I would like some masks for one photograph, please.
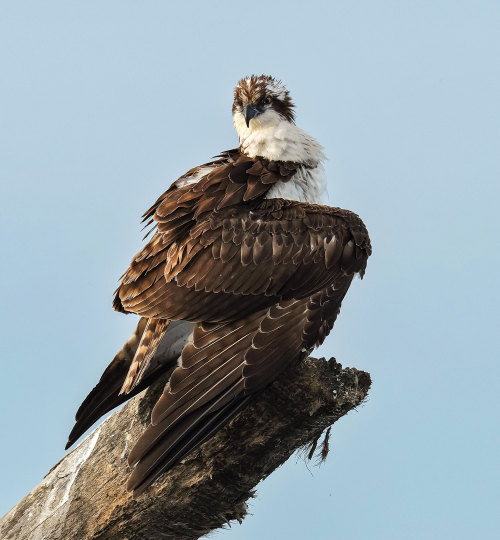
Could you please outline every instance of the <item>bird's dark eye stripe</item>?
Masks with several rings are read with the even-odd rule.
[[[259,106],[262,106],[267,105],[272,103],[272,101],[273,101],[271,96],[267,96],[267,97],[261,99],[258,103]]]

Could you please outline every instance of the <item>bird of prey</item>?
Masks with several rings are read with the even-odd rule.
[[[353,212],[320,204],[326,183],[323,166],[324,154],[319,143],[295,124],[294,106],[285,85],[270,76],[252,76],[241,79],[234,90],[233,119],[240,147],[221,153],[212,161],[190,170],[174,182],[143,216],[152,227],[150,240],[134,258],[122,277],[112,305],[118,312],[138,314],[141,318],[134,334],[116,356],[76,414],[76,423],[69,437],[67,448],[102,415],[153,383],[162,373],[176,366],[152,412],[150,424],[127,456],[133,469],[126,486],[136,496],[229,421],[251,397],[275,380],[287,366],[305,357],[330,333],[354,275],[363,276],[371,249],[368,233],[361,219]]]

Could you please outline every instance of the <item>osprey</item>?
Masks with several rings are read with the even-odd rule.
[[[128,455],[129,464],[134,467],[126,487],[137,495],[235,416],[242,406],[283,372],[286,367],[308,355],[331,332],[343,299],[355,274],[363,276],[371,249],[368,233],[361,219],[351,211],[319,205],[325,186],[323,147],[295,124],[293,106],[288,90],[271,76],[253,76],[241,79],[234,90],[233,119],[240,143],[239,148],[223,152],[212,161],[192,169],[175,181],[144,215],[144,221],[153,225],[153,234],[146,246],[136,255],[122,277],[113,304],[116,311],[141,315],[136,331],[114,359],[78,411],[67,448],[101,416],[151,384],[159,375],[176,366],[151,415],[151,422]]]

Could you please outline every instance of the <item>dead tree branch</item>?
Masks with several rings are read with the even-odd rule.
[[[147,493],[134,500],[124,489],[129,471],[126,458],[129,449],[148,423],[151,409],[162,387],[161,382],[134,398],[109,418],[58,463],[38,486],[0,520],[0,537],[4,539],[28,540],[97,539],[195,539],[233,520],[242,521],[247,511],[246,501],[253,496],[255,486],[289,458],[297,449],[316,444],[322,432],[366,398],[370,385],[370,374],[341,366],[333,360],[310,358],[286,372],[280,379],[262,393],[227,426],[181,463],[159,479]],[[327,443],[321,452],[328,452]]]

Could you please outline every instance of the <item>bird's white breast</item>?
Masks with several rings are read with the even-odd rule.
[[[265,197],[268,199],[277,198],[320,204],[323,202],[323,197],[326,190],[326,178],[323,166],[320,162],[315,168],[301,167],[288,181],[276,183],[267,193]]]

